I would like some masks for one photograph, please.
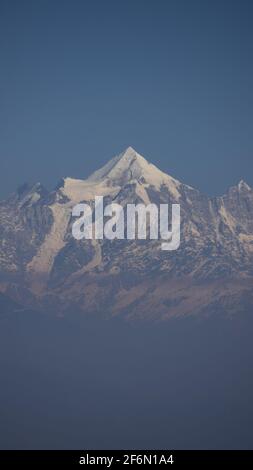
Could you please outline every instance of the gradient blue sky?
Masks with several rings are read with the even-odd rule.
[[[205,0],[117,0],[28,1],[0,0],[0,117],[1,197],[6,196],[24,181],[40,181],[51,189],[62,176],[84,177],[131,144],[140,153],[167,172],[209,194],[219,194],[243,178],[253,186],[253,94],[252,90],[253,78],[253,5],[251,1]]]

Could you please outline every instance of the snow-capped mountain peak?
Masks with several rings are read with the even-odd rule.
[[[127,149],[107,162],[103,167],[93,173],[86,179],[79,179],[67,177],[62,179],[56,188],[58,190],[72,202],[79,202],[83,200],[88,200],[93,199],[97,195],[109,195],[113,196],[127,184],[136,184],[136,193],[143,199],[146,204],[150,201],[145,191],[145,188],[151,187],[159,191],[163,185],[165,186],[174,199],[179,199],[181,183],[167,174],[163,172],[154,165],[150,163],[132,147],[128,147]]]
[[[127,149],[118,155],[117,155],[110,160],[101,168],[93,173],[88,179],[89,181],[96,182],[103,180],[106,178],[114,179],[121,174],[121,175],[129,169],[133,162],[137,162],[138,166],[141,167],[145,161],[147,164],[146,160],[131,147],[128,147]]]
[[[120,186],[128,182],[136,182],[143,185],[156,187],[155,188],[159,190],[163,184],[168,187],[175,197],[179,197],[178,187],[182,184],[180,182],[163,172],[154,165],[150,163],[134,149],[130,146],[124,151],[110,160],[109,162],[100,169],[96,171],[88,178],[87,182],[97,183],[104,181],[111,185],[116,185]]]

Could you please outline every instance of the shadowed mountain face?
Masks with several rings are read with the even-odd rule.
[[[9,198],[0,204],[0,290],[23,305],[56,311],[62,314],[74,309],[89,313],[109,316],[121,315],[131,318],[161,319],[184,315],[238,312],[253,305],[253,190],[243,181],[228,190],[224,196],[209,198],[195,189],[180,182],[156,168],[130,147],[124,152],[110,161],[86,180],[63,178],[52,193],[47,191],[38,183],[33,186],[25,185]],[[93,207],[95,196],[104,196],[105,203],[116,202],[124,206],[129,203],[181,204],[181,246],[176,252],[161,251],[161,240],[74,240],[70,229],[74,220],[71,215],[72,209],[78,202],[87,202]]]

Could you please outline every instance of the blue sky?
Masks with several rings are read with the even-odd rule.
[[[251,1],[165,0],[115,0],[29,1],[0,0],[0,119],[1,197],[5,197],[24,181],[40,181],[51,189],[63,175],[83,178],[130,145],[166,172],[208,194],[220,194],[243,177],[253,187],[253,128],[253,66],[252,62],[253,44],[253,7]]]

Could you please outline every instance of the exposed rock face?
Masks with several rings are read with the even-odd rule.
[[[133,317],[166,318],[171,316],[216,311],[232,312],[240,310],[240,305],[253,305],[253,191],[243,180],[221,197],[209,198],[193,188],[181,183],[149,163],[132,148],[128,148],[125,152],[114,158],[86,180],[68,178],[62,179],[53,192],[49,193],[39,184],[32,186],[25,185],[7,200],[0,203],[0,274],[1,290],[24,304],[43,306],[61,312],[74,307],[84,311],[112,315],[122,314]],[[181,247],[175,252],[161,251],[161,240],[75,240],[71,233],[72,218],[70,213],[77,202],[87,202],[93,207],[94,196],[104,195],[105,203],[113,201],[124,206],[129,203],[179,203],[181,207]]]

